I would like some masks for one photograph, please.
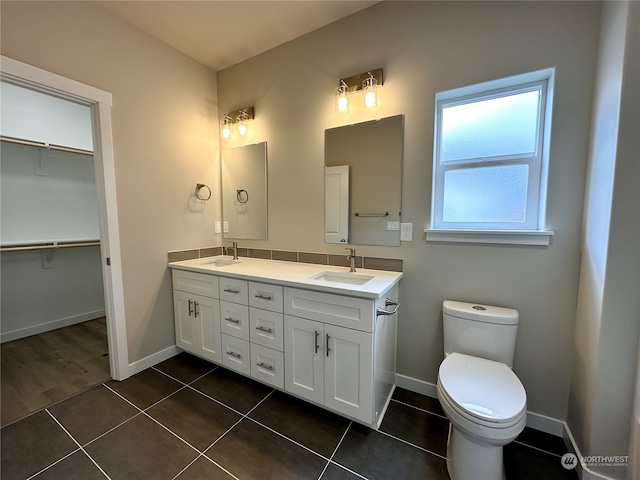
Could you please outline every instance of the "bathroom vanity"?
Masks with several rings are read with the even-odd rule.
[[[376,429],[380,425],[395,385],[398,288],[402,273],[363,269],[349,273],[348,268],[248,258],[208,257],[171,263],[176,335],[176,345],[182,349]]]

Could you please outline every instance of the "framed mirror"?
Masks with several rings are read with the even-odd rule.
[[[403,114],[325,130],[325,242],[330,243],[393,246],[400,246],[401,203],[403,144]]]
[[[266,142],[254,144],[222,150],[222,201],[224,232],[225,238],[267,240],[267,157]]]

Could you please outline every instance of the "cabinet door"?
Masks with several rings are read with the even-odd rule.
[[[325,349],[325,406],[369,424],[372,422],[373,397],[373,335],[368,333],[353,330],[332,325],[325,325],[324,336],[323,340]]]
[[[222,362],[221,349],[220,314],[219,300],[206,297],[198,296],[193,296],[194,302],[194,314],[196,321],[196,325],[199,330],[198,338],[199,342],[197,354],[205,358],[218,363]]]
[[[174,314],[175,324],[176,346],[192,353],[197,353],[198,347],[198,330],[195,317],[193,315],[193,295],[182,291],[174,290]]]
[[[324,337],[324,324],[315,321],[289,316],[284,316],[285,336],[285,390],[320,404],[324,404],[324,347],[321,342]]]

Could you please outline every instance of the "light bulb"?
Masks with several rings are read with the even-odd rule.
[[[237,131],[240,136],[244,136],[247,134],[248,130],[246,123],[243,121],[242,121],[237,124]]]
[[[367,108],[372,108],[376,106],[377,104],[376,97],[376,93],[373,91],[366,91],[364,95],[364,106]]]
[[[226,118],[225,119],[221,121],[221,134],[224,139],[229,139],[231,136],[231,125],[229,124],[229,120],[230,119]]]

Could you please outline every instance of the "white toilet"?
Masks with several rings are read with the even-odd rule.
[[[514,440],[524,429],[526,422],[526,391],[512,369],[519,316],[517,310],[453,301],[443,301],[443,318],[445,359],[439,367],[437,394],[444,411],[451,423],[447,446],[447,469],[452,480],[500,480],[504,479],[503,446]]]

